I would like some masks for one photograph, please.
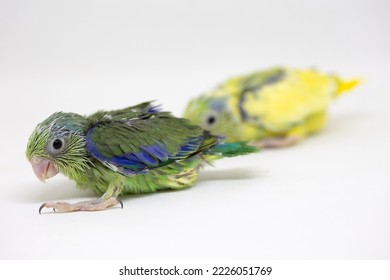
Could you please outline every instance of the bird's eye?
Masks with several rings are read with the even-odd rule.
[[[209,125],[213,125],[216,121],[216,117],[214,116],[209,116],[207,119],[207,124]]]
[[[52,147],[56,150],[57,150],[61,149],[63,145],[63,141],[60,139],[55,139],[52,144]]]
[[[55,138],[50,142],[49,142],[46,149],[49,154],[54,156],[60,154],[65,149],[66,143],[64,138]]]
[[[218,116],[214,113],[210,113],[212,114],[207,115],[204,120],[204,126],[206,129],[210,129],[214,126],[215,126],[218,120]]]

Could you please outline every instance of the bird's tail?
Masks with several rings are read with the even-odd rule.
[[[259,151],[259,149],[255,147],[249,145],[245,142],[222,142],[212,147],[203,153],[209,158],[216,159],[217,159],[225,157],[232,157],[253,153]]]
[[[361,83],[361,80],[357,79],[345,80],[340,79],[342,78],[336,77],[335,77],[337,85],[336,94],[335,92],[335,97],[338,97],[347,91],[351,90]]]

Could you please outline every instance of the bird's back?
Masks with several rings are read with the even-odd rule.
[[[303,122],[308,117],[312,115],[326,110],[333,98],[339,95],[341,91],[347,90],[354,86],[357,82],[342,82],[337,76],[323,74],[317,71],[311,69],[305,70],[300,70],[276,68],[268,71],[256,73],[236,79],[241,85],[241,89],[231,95],[231,103],[235,103],[237,113],[244,123],[257,124],[262,127],[271,131],[280,132],[284,131],[293,125]]]

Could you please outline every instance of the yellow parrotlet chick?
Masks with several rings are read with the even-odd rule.
[[[356,86],[360,82],[356,80],[343,80],[335,75],[324,74],[312,69],[303,70],[280,68],[274,68],[243,76],[232,78],[210,91],[190,101],[184,113],[184,117],[189,119],[215,134],[226,136],[227,141],[252,141],[253,145],[263,148],[288,146],[298,142],[307,136],[322,129],[326,123],[327,109],[331,101]]]

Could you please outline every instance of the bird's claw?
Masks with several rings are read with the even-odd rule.
[[[72,204],[65,202],[47,202],[42,204],[39,209],[39,213],[40,215],[43,208],[52,208],[55,213],[58,209],[60,213],[61,212],[65,212],[84,211],[94,211],[103,210],[111,207],[117,204],[120,204],[122,210],[123,208],[123,202],[116,197],[112,197],[105,200],[101,199],[101,198],[89,201],[85,201]]]
[[[121,200],[117,198],[116,198],[118,203],[121,205],[121,209],[123,209],[123,204],[122,200]]]
[[[72,205],[66,202],[45,202],[47,203],[43,203],[39,208],[39,214],[41,214],[42,209],[45,208],[53,208],[53,211],[56,212],[56,209],[60,209],[60,206],[70,205]],[[59,207],[56,207],[57,206]]]

